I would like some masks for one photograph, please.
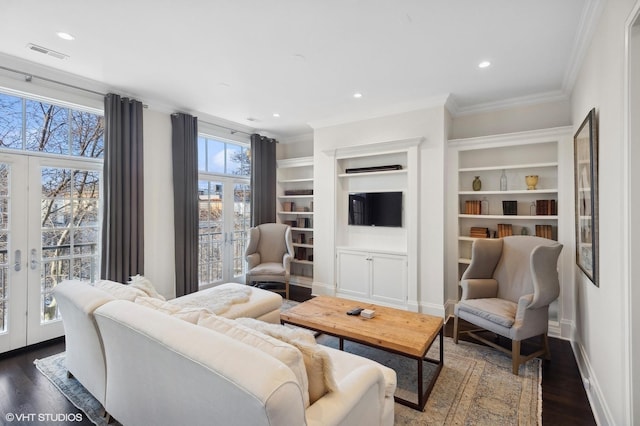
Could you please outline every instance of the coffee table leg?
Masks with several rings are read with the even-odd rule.
[[[343,338],[339,338],[339,350],[343,351],[344,349],[344,340]]]
[[[415,403],[396,396],[394,398],[396,402],[417,410],[423,411],[429,396],[442,369],[444,362],[443,356],[444,336],[444,331],[442,326],[439,332],[440,341],[439,356],[440,354],[439,360],[432,359],[427,357],[421,358],[417,358],[418,366],[417,370],[418,382],[418,402]],[[426,389],[424,389],[423,382],[423,375],[424,373],[423,362],[428,362],[436,366],[433,376],[429,382]]]

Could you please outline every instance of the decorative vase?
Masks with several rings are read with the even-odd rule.
[[[504,168],[502,171],[502,174],[500,180],[500,190],[502,191],[506,191],[507,189],[507,179]]]
[[[473,179],[472,187],[474,191],[480,191],[482,186],[482,183],[479,177],[480,176],[475,176],[474,181]]]
[[[525,177],[528,191],[529,190],[535,190],[538,182],[538,175],[529,175]]]

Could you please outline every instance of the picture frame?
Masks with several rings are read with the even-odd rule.
[[[596,111],[594,107],[589,112],[574,136],[574,175],[575,189],[576,263],[583,272],[595,285],[599,287],[599,239],[598,188],[598,139]]]

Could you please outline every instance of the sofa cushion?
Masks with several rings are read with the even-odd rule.
[[[135,303],[146,307],[178,318],[196,325],[201,315],[205,313],[210,315],[210,312],[205,309],[197,308],[182,308],[171,303],[150,297],[136,297]]]
[[[99,288],[102,290],[107,292],[113,296],[118,299],[133,301],[138,297],[146,297],[147,293],[137,288],[131,286],[108,280],[102,280],[95,282],[94,287]]]
[[[150,297],[158,299],[165,301],[166,299],[160,294],[157,291],[149,279],[145,277],[138,274],[138,275],[130,277],[130,281],[128,283],[129,286],[139,289],[143,291]]]
[[[312,404],[328,392],[333,392],[337,391],[337,386],[334,379],[333,366],[329,356],[322,346],[318,345],[312,332],[301,328],[272,324],[250,318],[238,318],[236,321],[246,326],[292,345],[299,349],[302,353],[308,381],[309,391],[309,402]]]
[[[201,316],[197,324],[211,329],[224,334],[262,351],[274,357],[290,368],[293,372],[301,388],[305,409],[310,405],[309,396],[309,385],[305,365],[301,351],[295,347],[287,343],[247,327],[233,320],[210,314]]]

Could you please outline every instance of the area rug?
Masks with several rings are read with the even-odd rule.
[[[461,341],[456,345],[451,338],[444,338],[444,366],[428,399],[424,413],[399,404],[395,403],[395,425],[518,425],[525,426],[542,424],[541,411],[541,361],[537,359],[532,360],[521,366],[519,377],[511,373],[511,359],[501,352],[477,344]],[[417,402],[417,361],[355,343],[345,341],[345,350],[374,360],[395,370],[398,377],[397,396]],[[338,347],[338,338],[323,335],[317,338],[318,342],[333,347]],[[437,359],[439,355],[439,343],[437,339],[428,353],[428,357]],[[436,367],[424,362],[425,385]]]
[[[37,369],[47,377],[74,406],[83,411],[88,419],[96,425],[101,426],[120,426],[119,422],[112,420],[109,424],[102,415],[102,405],[74,378],[68,378],[64,352],[41,359],[36,359],[34,363]]]

